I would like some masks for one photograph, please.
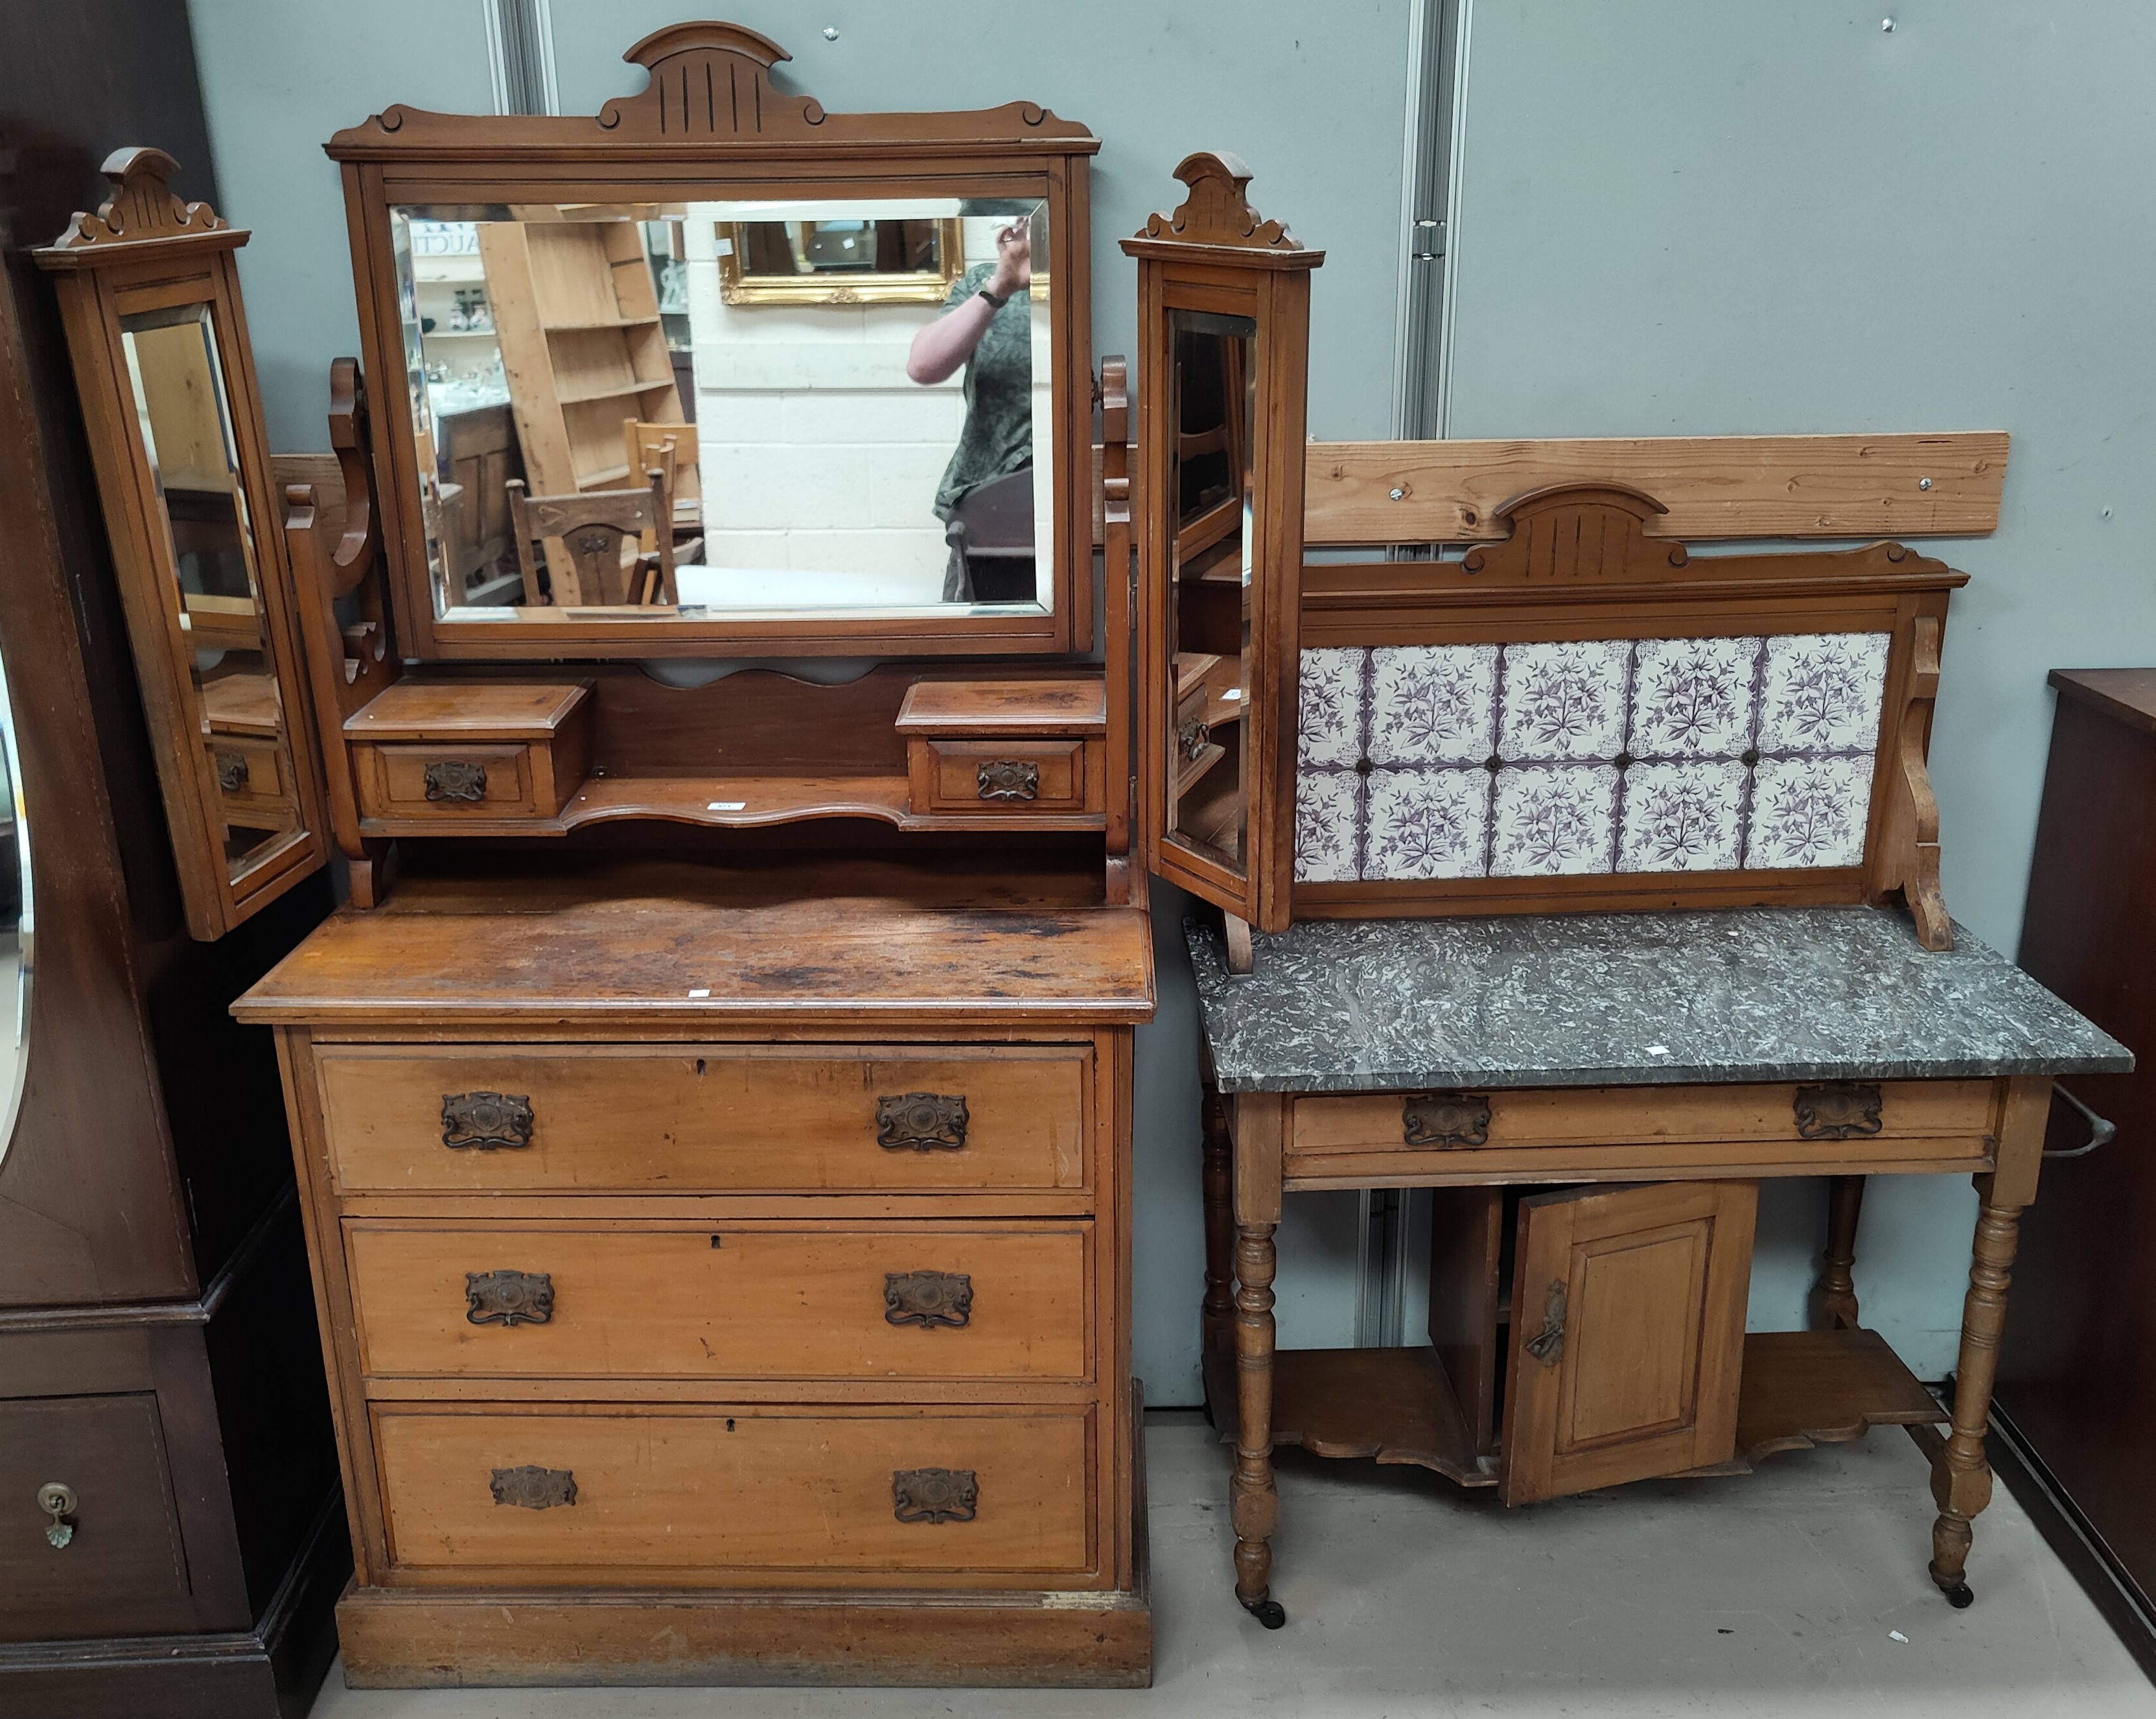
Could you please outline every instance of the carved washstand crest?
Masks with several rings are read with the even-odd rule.
[[[118,244],[215,233],[239,237],[206,202],[185,202],[170,190],[169,179],[180,164],[168,153],[153,147],[133,147],[116,151],[102,163],[101,171],[112,188],[112,194],[94,214],[77,212],[52,248],[60,250]]]
[[[1187,187],[1189,193],[1172,215],[1151,214],[1137,238],[1199,244],[1219,244],[1249,249],[1297,251],[1303,250],[1281,221],[1265,219],[1247,201],[1246,188],[1254,175],[1240,157],[1228,152],[1198,152],[1188,156],[1175,168],[1173,177]]]

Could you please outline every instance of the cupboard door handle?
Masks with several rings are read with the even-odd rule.
[[[877,1144],[888,1150],[911,1150],[918,1152],[960,1149],[965,1146],[968,1119],[967,1099],[963,1095],[912,1093],[894,1095],[880,1095],[876,1100]]]
[[[487,767],[482,762],[450,759],[429,762],[424,767],[424,799],[430,802],[479,803],[485,800],[487,786]]]
[[[974,1521],[978,1493],[976,1471],[929,1468],[893,1472],[892,1486],[895,1519],[902,1523],[937,1523]]]
[[[1843,1140],[1877,1136],[1882,1130],[1882,1092],[1880,1083],[1845,1082],[1798,1087],[1794,1098],[1794,1115],[1798,1137],[1806,1140]]]
[[[978,797],[983,801],[999,800],[1033,801],[1038,797],[1040,767],[1037,762],[1021,760],[992,760],[981,762],[977,768]]]
[[[482,1150],[529,1147],[536,1120],[529,1097],[485,1090],[442,1095],[443,1145],[454,1149],[473,1148]]]
[[[1544,1366],[1555,1366],[1562,1356],[1567,1310],[1568,1290],[1566,1282],[1558,1279],[1549,1285],[1546,1300],[1544,1326],[1541,1332],[1524,1343],[1527,1354]]]
[[[79,1502],[74,1489],[63,1483],[48,1483],[39,1488],[36,1495],[37,1508],[53,1519],[44,1530],[44,1536],[54,1550],[64,1550],[71,1541],[74,1534],[74,1526],[64,1519],[76,1512]]]
[[[964,1328],[969,1324],[973,1292],[970,1274],[917,1270],[904,1273],[886,1273],[885,1279],[886,1320],[891,1325],[916,1325],[926,1328]]]
[[[551,1469],[536,1464],[492,1469],[490,1487],[495,1504],[536,1510],[572,1505],[577,1502],[578,1490],[572,1469]]]
[[[550,1324],[554,1295],[550,1274],[498,1269],[466,1274],[467,1321],[475,1325],[496,1325],[511,1328],[522,1324]]]
[[[1409,1098],[1403,1102],[1403,1139],[1407,1145],[1447,1148],[1478,1147],[1486,1144],[1493,1111],[1487,1096],[1460,1093],[1443,1093]]]

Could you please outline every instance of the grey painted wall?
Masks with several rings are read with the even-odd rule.
[[[834,111],[988,106],[1025,98],[1085,123],[1104,141],[1092,176],[1096,353],[1129,351],[1134,340],[1135,270],[1114,242],[1181,196],[1171,170],[1194,149],[1233,149],[1252,166],[1255,200],[1329,254],[1313,342],[1311,430],[1328,439],[1389,434],[1405,70],[1406,0],[1339,0],[1319,15],[1288,0],[1163,7],[1142,0],[1106,0],[1076,9],[963,0],[831,0],[812,13],[767,0],[727,0],[711,10],[771,35],[796,55],[779,75]],[[254,232],[239,260],[273,446],[290,451],[326,450],[326,368],[333,357],[358,350],[340,181],[320,146],[331,133],[394,102],[453,111],[492,111],[480,0],[372,0],[362,14],[331,0],[193,0],[191,8],[226,216]],[[1140,1039],[1137,1073],[1136,1368],[1155,1403],[1198,1401],[1196,1310],[1202,1287],[1194,1003],[1179,933],[1180,896],[1163,889],[1158,898],[1162,1008]],[[1306,1344],[1347,1343],[1353,1331],[1353,1196],[1308,1201],[1283,1235],[1283,1338]],[[644,74],[619,58],[643,33],[700,10],[681,0],[552,0],[562,109],[593,114],[606,99],[640,88]]]
[[[2156,10],[2128,0],[2035,7],[2020,0],[1892,0],[1863,8],[1792,0],[1730,6],[1722,0],[1474,0],[1462,195],[1454,228],[1456,328],[1450,432],[1460,436],[1999,429],[2015,439],[1998,533],[1936,549],[1973,576],[1951,610],[1931,762],[1943,823],[1945,894],[1960,922],[2008,953],[2015,946],[2051,722],[2048,667],[2147,662],[2156,643],[2150,471],[2156,463],[2156,346],[2148,332],[2148,281],[2156,276],[2156,106],[2148,98]],[[1879,1178],[1872,1183],[1856,1269],[1866,1313],[1926,1377],[1950,1368],[1974,1199],[1965,1181]],[[1794,1323],[1814,1190],[1779,1190],[1762,1224],[1786,1238],[1755,1287],[1754,1321]]]

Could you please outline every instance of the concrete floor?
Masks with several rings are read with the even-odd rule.
[[[1290,1612],[1286,1630],[1268,1634],[1235,1604],[1230,1589],[1225,1457],[1198,1415],[1154,1415],[1147,1433],[1157,1650],[1156,1685],[1146,1692],[725,1690],[348,1691],[333,1667],[316,1719],[1112,1719],[1153,1714],[1245,1719],[1423,1719],[1423,1716],[1722,1716],[1722,1719],[1931,1719],[2156,1716],[2156,1692],[2005,1489],[1977,1525],[1970,1610],[1952,1611],[1925,1577],[1932,1512],[1922,1461],[1906,1438],[1889,1428],[1860,1444],[1777,1457],[1751,1477],[1647,1484],[1512,1512],[1419,1471],[1282,1455],[1275,1593]]]

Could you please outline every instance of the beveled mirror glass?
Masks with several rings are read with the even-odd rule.
[[[518,619],[552,607],[593,620],[827,613],[1045,612],[1054,600],[1038,572],[1054,558],[1053,364],[1047,282],[1048,210],[1040,200],[851,198],[811,203],[723,201],[490,207],[398,206],[390,212],[416,457],[413,463],[438,619]],[[605,530],[594,555],[579,533]]]
[[[104,165],[116,195],[36,255],[58,287],[190,934],[203,940],[220,936],[326,862],[326,824],[305,689],[291,627],[283,542],[273,520],[269,461],[233,253],[245,239],[203,203],[184,204],[169,191],[172,158],[151,148],[121,151]]]
[[[3,670],[0,670],[0,817],[5,826],[0,828],[0,1161],[4,1161],[13,1132],[26,1078],[30,992],[33,965],[33,904],[30,848],[14,713]]]

